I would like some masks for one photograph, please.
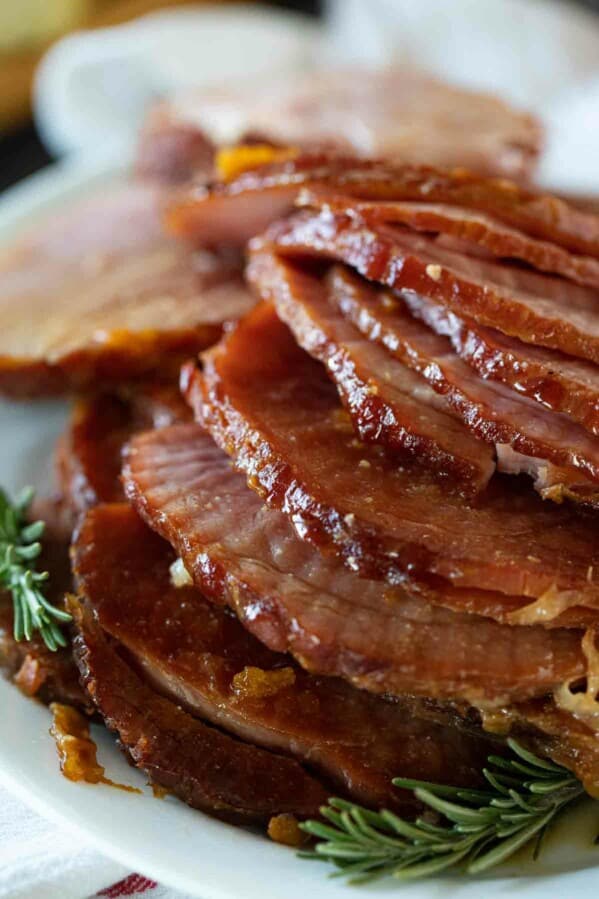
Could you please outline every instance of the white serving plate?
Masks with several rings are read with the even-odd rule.
[[[585,801],[548,836],[540,861],[532,862],[524,855],[481,881],[454,876],[405,885],[389,879],[353,890],[338,879],[328,880],[328,866],[297,859],[294,852],[249,832],[216,821],[171,798],[156,800],[141,774],[131,768],[117,750],[112,737],[99,727],[95,729],[100,758],[110,779],[142,788],[142,795],[123,792],[106,785],[73,784],[60,775],[55,747],[48,732],[50,714],[43,706],[22,696],[14,686],[0,680],[0,779],[21,798],[42,814],[92,841],[101,851],[129,868],[201,899],[347,899],[351,896],[372,897],[397,893],[410,899],[436,899],[450,894],[457,899],[493,899],[516,895],[527,899],[574,898],[595,894],[599,883],[599,848],[591,844],[599,829],[599,805]],[[30,483],[45,492],[51,485],[50,449],[65,420],[67,407],[64,402],[12,403],[0,402],[0,483],[11,491]],[[52,168],[13,189],[0,201],[0,241],[6,241],[36,218],[74,198],[101,188],[121,176],[122,168],[102,159]]]

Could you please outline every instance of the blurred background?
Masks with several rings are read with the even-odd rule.
[[[52,156],[43,145],[31,118],[31,88],[35,69],[43,53],[58,39],[68,33],[83,28],[101,28],[125,22],[151,11],[185,4],[185,0],[0,0],[0,190],[41,168],[52,160]],[[314,17],[322,13],[322,0],[273,0],[267,5],[297,10]]]
[[[276,0],[260,4],[262,16],[268,15],[265,9],[297,11],[315,23],[326,21],[337,44],[353,45],[352,59],[363,57],[368,62],[410,57],[410,47],[420,48],[418,40],[401,44],[401,35],[427,31],[434,62],[442,57],[439,68],[453,80],[496,90],[521,105],[542,105],[554,87],[549,81],[543,82],[543,72],[555,80],[561,78],[558,59],[561,23],[575,20],[564,70],[566,82],[572,67],[580,69],[575,75],[584,82],[594,65],[597,78],[596,101],[589,111],[585,106],[578,115],[588,130],[599,131],[599,0],[475,0],[303,0]],[[48,72],[37,98],[37,126],[32,120],[32,84],[39,59],[63,37],[84,29],[105,29],[148,13],[185,4],[177,0],[0,0],[0,190],[10,185],[48,164],[53,158],[67,150],[62,122],[55,126],[63,111],[55,95],[57,90],[54,70]],[[500,66],[487,65],[489,50],[484,40],[479,43],[480,51],[464,51],[464,37],[471,22],[471,46],[477,41],[476,29],[497,30],[497,46],[511,72],[504,77]],[[543,45],[544,38],[530,40],[545,7],[552,15],[559,11],[542,56],[536,43]],[[121,88],[131,90],[131,70],[116,66],[111,90],[116,98]],[[506,29],[512,32],[510,41],[520,29],[523,40],[505,49]],[[450,15],[465,19],[457,41]],[[528,69],[519,76],[515,56],[521,62],[526,56]],[[498,22],[497,10],[505,9],[504,22]],[[559,109],[551,113],[559,124],[562,114]],[[420,64],[417,51],[407,62]],[[230,47],[232,58],[237,55],[234,39]],[[593,14],[597,20],[594,29],[588,27]],[[209,8],[230,6],[225,0]],[[423,16],[422,9],[429,5],[430,17]],[[595,42],[586,39],[590,30],[594,31]],[[201,57],[202,47],[196,46],[196,54]],[[567,109],[576,105],[567,99]],[[242,62],[244,48],[238,47]],[[274,33],[273,45],[279,41]]]

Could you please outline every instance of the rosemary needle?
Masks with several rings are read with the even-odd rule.
[[[48,573],[36,571],[36,563],[41,551],[40,539],[44,531],[43,521],[28,522],[26,514],[33,497],[33,490],[27,487],[14,501],[0,488],[0,588],[7,590],[12,596],[14,615],[14,636],[17,641],[30,640],[35,630],[39,632],[47,647],[53,651],[67,642],[61,630],[61,624],[70,620],[71,616],[66,612],[53,606],[44,596],[43,587],[48,578]]]
[[[504,861],[526,844],[535,842],[535,858],[546,829],[565,807],[584,794],[582,785],[573,774],[563,767],[536,756],[511,739],[507,741],[513,757],[505,758],[490,756],[483,772],[488,787],[481,790],[464,789],[401,778],[393,780],[395,786],[412,790],[421,803],[437,812],[446,823],[433,824],[421,818],[409,823],[386,809],[376,813],[344,800],[332,799],[321,810],[323,821],[309,820],[299,826],[318,840],[313,850],[300,853],[302,857],[331,861],[339,868],[337,875],[348,877],[350,883],[362,883],[387,875],[406,880],[429,876],[449,868],[458,867],[470,874],[480,873]]]

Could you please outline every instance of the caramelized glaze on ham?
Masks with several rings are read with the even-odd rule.
[[[117,646],[99,627],[90,604],[85,600],[78,603],[73,599],[70,607],[78,631],[74,641],[74,655],[84,685],[108,728],[116,733],[122,746],[153,783],[162,787],[193,807],[235,823],[266,823],[273,814],[290,813],[305,817],[316,815],[328,792],[294,760],[241,742],[198,720],[146,684]]]
[[[458,241],[466,252],[523,261],[539,271],[561,275],[579,284],[599,288],[599,259],[575,254],[548,240],[539,240],[506,224],[486,213],[457,206],[421,202],[395,201],[368,202],[329,194],[325,188],[316,186],[314,190],[304,189],[298,199],[299,205],[347,214],[355,220],[375,226],[379,223],[404,225],[416,231],[445,235]]]
[[[168,218],[172,231],[202,241],[209,236],[209,220],[215,216],[224,236],[228,225],[232,239],[246,240],[264,228],[267,223],[288,210],[302,187],[331,196],[349,197],[372,204],[400,201],[432,204],[462,208],[492,217],[496,230],[498,221],[523,234],[518,239],[519,248],[531,258],[531,245],[524,236],[556,245],[572,253],[596,259],[599,255],[599,216],[570,204],[560,198],[538,194],[504,179],[483,178],[462,168],[444,171],[426,166],[393,165],[374,160],[359,160],[327,154],[302,153],[295,160],[270,164],[242,174],[226,185],[213,185],[212,190],[187,188],[174,200]],[[569,260],[568,265],[588,272],[589,268],[583,261]],[[547,255],[537,248],[534,258],[547,266]],[[557,254],[563,262],[568,256]]]
[[[457,477],[460,488],[476,492],[486,485],[495,467],[491,447],[476,439],[455,417],[449,404],[407,366],[393,359],[375,343],[363,339],[360,333],[329,300],[329,279],[308,272],[270,253],[263,252],[255,255],[247,274],[258,294],[275,302],[279,316],[289,325],[300,345],[314,357],[322,361],[336,385],[358,433],[365,442],[380,443],[399,453],[401,458],[415,459],[448,477]]]
[[[414,807],[413,797],[392,788],[391,779],[398,775],[465,784],[471,780],[484,757],[485,741],[466,736],[457,729],[427,723],[414,717],[408,704],[392,703],[351,687],[339,679],[311,676],[286,656],[269,650],[240,625],[227,611],[208,602],[195,587],[174,587],[169,578],[169,566],[174,557],[170,546],[150,531],[125,504],[98,507],[85,519],[73,553],[81,588],[102,630],[125,649],[146,681],[191,714],[259,747],[294,757],[339,791],[370,806]]]
[[[596,436],[599,436],[599,368],[592,363],[577,359],[555,351],[523,343],[496,330],[482,326],[470,319],[455,314],[445,306],[411,292],[402,292],[402,298],[412,313],[438,334],[448,336],[456,353],[477,370],[482,377],[499,381],[554,411],[566,414]]]
[[[421,598],[412,598],[400,587],[388,588],[381,582],[358,578],[333,556],[323,554],[297,537],[286,514],[265,506],[247,487],[242,476],[232,470],[227,458],[198,425],[182,425],[136,436],[131,444],[124,473],[127,494],[145,520],[173,545],[201,590],[213,600],[231,605],[246,628],[275,651],[290,651],[304,667],[322,674],[336,674],[372,691],[466,699],[470,702],[496,703],[500,698],[547,691],[550,682],[572,667],[581,671],[580,633],[574,631],[502,626],[472,614],[459,615],[433,606]]]
[[[237,142],[249,133],[260,134],[265,141],[300,146],[325,146],[368,157],[376,156],[409,162],[468,166],[476,171],[523,179],[529,175],[539,153],[540,127],[533,117],[510,107],[494,97],[452,86],[437,80],[416,67],[396,66],[372,69],[362,67],[304,71],[282,78],[238,79],[233,82],[184,91],[159,105],[151,114],[150,123],[155,139],[176,129],[195,129],[219,144]],[[161,155],[167,156],[168,144]]]
[[[575,592],[581,604],[595,605],[599,597],[598,525],[594,519],[584,520],[574,511],[544,503],[519,484],[498,480],[475,505],[450,495],[431,474],[398,468],[379,448],[350,441],[340,424],[338,399],[321,366],[300,350],[271,307],[263,304],[248,315],[220,345],[204,356],[204,373],[188,374],[187,394],[197,415],[264,499],[287,513],[301,537],[341,554],[347,566],[362,574],[396,582],[421,572],[440,575],[456,586],[481,588],[537,598],[552,586],[559,591]]]
[[[399,290],[410,290],[443,304],[453,311],[527,342],[549,347],[595,362],[599,361],[599,291],[569,283],[562,279],[472,256],[448,249],[436,239],[385,224],[372,227],[354,223],[350,217],[324,212],[318,215],[301,214],[285,224],[273,227],[271,235],[281,251],[304,256],[316,255],[344,262],[366,278]]]
[[[373,287],[348,270],[340,267],[335,269],[330,280],[329,299],[362,333],[366,341],[374,341],[385,347],[391,355],[416,371],[441,395],[469,429],[481,439],[494,444],[508,444],[518,453],[563,467],[566,482],[577,483],[586,479],[599,480],[599,440],[563,414],[554,413],[500,383],[484,380],[455,354],[451,344],[446,338],[431,331],[411,315],[409,310],[418,303],[419,297],[409,292],[395,294]]]
[[[445,170],[422,166],[381,166],[371,165],[363,175],[359,170],[340,172],[327,186],[342,194],[347,194],[359,200],[374,201],[390,201],[399,200],[451,205],[485,213],[539,240],[548,241],[575,253],[596,258],[599,254],[599,217],[588,210],[577,207],[558,197],[540,194],[506,179],[484,178],[464,168]]]
[[[160,219],[161,191],[154,186],[130,183],[85,201],[45,223],[6,249],[0,259],[0,390],[19,395],[112,384],[133,376],[175,370],[183,357],[215,342],[226,320],[235,318],[251,306],[251,299],[240,278],[237,255],[189,249],[163,236]]]
[[[154,427],[161,427],[191,418],[189,407],[184,402],[176,385],[146,382],[130,390],[123,389],[117,394],[97,394],[79,398],[74,406],[68,426],[57,447],[57,469],[60,488],[71,512],[76,515],[101,502],[115,502],[123,498],[120,480],[122,448],[136,431]]]
[[[63,519],[64,543],[68,542],[74,516],[99,502],[110,502],[123,499],[120,472],[122,448],[138,430],[149,426],[164,427],[175,421],[185,421],[191,413],[178,392],[170,386],[147,384],[132,391],[122,389],[118,395],[96,395],[80,401],[79,410],[82,417],[76,414],[70,429],[61,442],[59,457],[62,495],[62,503],[47,514],[45,503],[34,515],[55,521],[58,514]],[[409,585],[416,596],[424,597],[428,603],[456,610],[477,613],[509,624],[512,615],[531,605],[526,597],[510,597],[490,591],[466,591],[450,587],[445,583],[432,585],[421,583]],[[584,626],[593,622],[592,613],[580,607],[570,607],[561,613],[552,614],[550,604],[544,611],[538,610],[530,613],[530,620],[535,620],[547,627],[562,626]],[[6,632],[5,638],[7,656],[12,653],[13,646]],[[255,498],[244,489],[242,496],[245,501]],[[11,626],[11,614],[7,606],[7,628]],[[211,507],[211,499],[206,504]]]

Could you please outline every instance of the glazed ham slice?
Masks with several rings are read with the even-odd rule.
[[[19,396],[112,384],[134,376],[176,370],[183,357],[212,343],[219,336],[224,321],[238,317],[253,303],[240,278],[237,254],[188,249],[163,236],[160,215],[163,193],[155,186],[128,183],[83,202],[44,223],[4,251],[0,260],[0,390]]]
[[[275,301],[279,316],[288,324],[301,346],[326,365],[361,437],[368,442],[379,443],[413,456],[441,473],[469,477],[471,490],[484,488],[493,471],[492,444],[497,450],[499,470],[513,474],[526,473],[535,478],[535,487],[543,496],[561,501],[565,496],[591,505],[599,501],[598,479],[599,443],[583,429],[564,416],[551,413],[500,385],[488,384],[453,354],[450,344],[443,337],[435,335],[411,317],[401,299],[385,291],[379,291],[340,266],[331,270],[324,278],[260,250],[255,253],[248,275],[260,296]],[[417,304],[420,298],[407,294],[406,305]],[[450,419],[452,415],[463,420],[463,426]],[[369,339],[360,341],[356,328]],[[380,343],[394,358],[377,348]],[[488,442],[486,448],[476,437]]]
[[[416,203],[468,210],[470,218],[482,215],[486,225],[487,243],[501,255],[508,251],[551,270],[563,267],[583,278],[594,277],[599,249],[599,216],[590,211],[578,208],[557,197],[535,193],[504,179],[482,178],[464,169],[441,170],[425,166],[402,166],[332,154],[302,152],[294,158],[251,166],[230,178],[209,188],[192,186],[184,189],[174,198],[167,217],[170,229],[178,235],[201,241],[244,242],[264,228],[268,222],[286,213],[303,192],[305,203],[312,197],[342,197],[349,207],[358,204],[389,211],[395,203]],[[216,219],[217,235],[211,238],[210,219]],[[456,227],[463,233],[470,226],[458,223]],[[477,230],[481,241],[480,225]]]
[[[562,279],[449,250],[436,239],[384,224],[373,227],[357,224],[348,216],[337,216],[324,212],[318,215],[302,215],[272,229],[271,236],[281,251],[298,255],[331,258],[345,263],[367,278],[398,290],[409,290],[443,304],[453,311],[527,342],[549,347],[595,362],[599,361],[599,293],[593,289],[568,283]]]
[[[355,160],[332,159],[329,154],[315,154],[302,154],[299,158],[251,169],[230,180],[188,185],[172,193],[165,210],[164,221],[168,232],[191,243],[214,245],[242,246],[274,221],[286,215],[292,210],[300,188],[306,182],[329,179],[338,167],[353,167]]]
[[[297,347],[288,329],[277,318],[271,306],[262,305],[251,312],[223,342],[204,356],[204,373],[187,374],[187,394],[198,416],[267,503],[284,510],[302,538],[340,553],[349,569],[395,583],[420,572],[447,578],[454,586],[485,589],[537,598],[550,588],[576,598],[577,604],[594,606],[599,598],[598,537],[596,521],[583,521],[575,511],[547,504],[515,483],[496,481],[475,506],[449,494],[432,475],[399,468],[378,448],[349,440],[340,425],[337,395],[323,368]]]
[[[350,215],[353,219],[374,226],[378,223],[403,225],[415,231],[448,236],[450,248],[454,242],[467,252],[522,261],[539,271],[560,275],[579,284],[599,288],[599,259],[575,254],[550,241],[536,239],[482,212],[457,206],[419,202],[397,201],[366,202],[347,197],[329,195],[325,187],[313,189],[304,189],[298,198],[299,205]]]
[[[157,782],[194,806],[237,821],[260,821],[280,811],[314,816],[322,779],[356,801],[414,812],[413,796],[391,788],[390,779],[394,775],[472,786],[490,749],[489,737],[477,730],[472,708],[406,697],[392,703],[353,689],[337,679],[310,676],[288,658],[264,648],[227,615],[207,602],[191,587],[174,588],[168,579],[169,549],[123,505],[97,507],[86,520],[75,549],[86,599],[74,605],[78,634],[74,647],[81,671],[96,704],[138,764]],[[598,778],[596,739],[586,726],[544,698],[482,713],[483,723],[490,729],[510,730],[538,752],[546,754],[575,771],[590,792],[596,794]],[[123,563],[119,575],[106,577],[114,557]],[[316,777],[308,775],[289,755],[308,762]],[[220,730],[205,725],[200,718],[211,720]],[[85,534],[94,545],[80,543]],[[238,742],[250,738],[256,745]],[[223,730],[237,736],[234,741]]]
[[[73,408],[67,429],[58,443],[56,457],[58,481],[62,495],[73,517],[101,502],[115,502],[123,499],[120,477],[122,448],[136,431],[154,427],[161,427],[191,418],[191,414],[176,385],[145,382],[132,389],[123,388],[117,393],[92,395],[79,398]]]
[[[448,337],[456,353],[485,378],[502,382],[518,392],[535,400],[553,411],[565,414],[599,437],[599,368],[593,364],[547,349],[523,343],[496,330],[479,325],[470,319],[456,315],[445,306],[411,292],[403,292],[402,299],[412,314],[437,333]]]
[[[476,493],[487,484],[495,468],[492,448],[474,437],[455,417],[448,402],[407,366],[393,359],[375,343],[363,339],[360,333],[329,300],[330,280],[308,272],[270,253],[256,253],[246,274],[260,296],[274,300],[279,315],[288,325],[301,346],[325,365],[337,388],[357,432],[364,441],[383,444],[399,454],[399,458],[416,460],[449,478],[456,478],[460,487]]]
[[[173,545],[198,586],[211,599],[231,605],[246,628],[275,651],[290,651],[305,668],[321,674],[338,675],[370,691],[461,699],[492,704],[528,693],[546,692],[549,683],[569,669],[580,670],[580,634],[576,631],[502,626],[475,615],[454,613],[432,606],[421,598],[411,598],[402,587],[388,588],[378,581],[357,578],[333,556],[323,555],[297,536],[286,514],[263,505],[258,496],[247,488],[243,476],[232,471],[228,459],[198,425],[182,425],[136,436],[130,447],[124,477],[128,496],[145,520]]]
[[[317,780],[309,776],[294,760],[242,743],[195,718],[148,685],[99,626],[89,602],[72,600],[70,608],[75,620],[77,634],[74,640],[74,654],[83,684],[108,728],[117,734],[121,745],[136,765],[146,773],[152,783],[162,787],[191,806],[233,823],[266,823],[271,816],[284,813],[302,816],[314,816],[328,793]]]
[[[168,574],[174,555],[169,545],[149,530],[128,506],[115,504],[94,509],[86,518],[75,545],[74,557],[79,583],[101,629],[125,649],[146,681],[195,717],[202,718],[230,734],[268,750],[289,755],[306,764],[337,791],[372,806],[406,807],[413,798],[392,788],[391,779],[398,775],[467,784],[484,757],[485,741],[466,736],[455,729],[418,721],[407,704],[386,701],[335,678],[315,677],[297,666],[290,657],[270,650],[252,636],[227,611],[207,601],[194,586],[174,587]],[[117,575],[105,574],[116,565]]]
[[[181,170],[182,154],[186,149],[191,167],[198,151],[189,134],[204,134],[216,144],[237,142],[249,134],[261,135],[266,141],[301,146],[320,145],[368,157],[376,156],[408,162],[467,166],[476,171],[523,179],[530,174],[539,152],[540,126],[530,115],[514,110],[496,98],[447,85],[416,69],[403,66],[383,69],[330,69],[282,79],[252,80],[183,92],[152,110],[142,145],[142,158],[154,162],[150,170],[163,175],[169,165],[177,172]]]
[[[484,213],[534,238],[553,243],[571,252],[596,258],[599,254],[599,217],[591,211],[577,207],[558,197],[540,194],[505,179],[484,178],[462,167],[445,170],[422,166],[372,166],[362,177],[357,170],[339,173],[327,188],[333,187],[334,191],[367,201],[409,201],[451,205]]]
[[[433,332],[410,314],[411,309],[418,306],[420,298],[411,292],[393,293],[375,288],[345,268],[338,267],[331,272],[329,299],[361,332],[364,337],[381,345],[394,357],[420,374],[447,402],[456,415],[481,439],[496,445],[506,444],[516,453],[539,460],[538,465],[552,464],[563,469],[562,477],[566,485],[586,482],[591,492],[595,482],[599,482],[599,440],[566,416],[548,411],[532,400],[518,394],[502,384],[484,380],[454,353],[451,343],[444,337]],[[512,464],[504,469],[516,474]]]

